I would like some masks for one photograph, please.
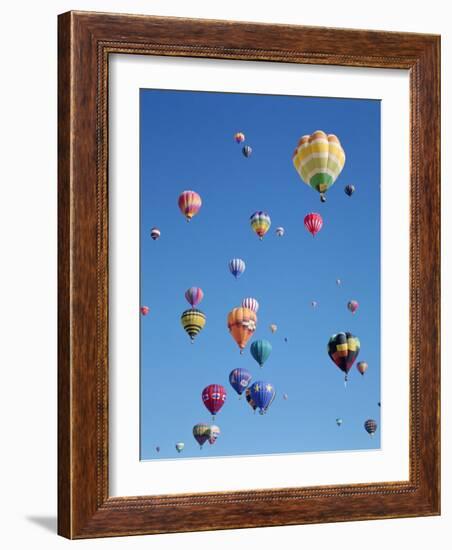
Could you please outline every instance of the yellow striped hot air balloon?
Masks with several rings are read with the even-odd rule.
[[[187,310],[182,313],[181,318],[181,322],[184,329],[187,332],[193,344],[194,339],[204,327],[206,322],[206,317],[204,313],[197,309],[193,308]]]
[[[292,160],[295,168],[301,179],[308,185],[320,193],[322,202],[325,202],[325,193],[332,186],[344,167],[345,161],[345,153],[338,138],[333,134],[328,135],[320,130],[316,130],[313,134],[302,136],[293,154]]]

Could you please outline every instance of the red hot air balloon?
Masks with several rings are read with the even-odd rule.
[[[209,411],[212,415],[214,420],[216,415],[222,407],[226,399],[226,392],[225,388],[221,385],[215,384],[211,384],[205,388],[202,392],[202,400],[205,406]]]
[[[194,191],[190,190],[186,190],[181,193],[178,199],[178,205],[180,210],[185,217],[188,222],[198,213],[202,205],[202,200],[199,194]]]
[[[355,313],[359,306],[359,304],[356,300],[352,300],[348,302],[347,307],[351,313]]]
[[[314,237],[321,229],[323,225],[323,220],[320,214],[316,213],[310,213],[305,216],[304,220],[304,224],[306,228]]]
[[[148,315],[148,314],[150,310],[151,309],[147,306],[141,306],[140,309],[141,314],[144,316]]]

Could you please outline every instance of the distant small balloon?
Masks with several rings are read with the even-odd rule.
[[[204,296],[204,294],[201,288],[197,287],[190,287],[185,293],[185,297],[187,301],[193,308],[197,306],[202,300]]]
[[[286,393],[283,394],[283,399],[286,400],[288,400],[288,394]]]
[[[247,158],[251,156],[252,152],[252,148],[251,147],[247,145],[248,146],[244,146],[242,150],[243,155]]]
[[[239,144],[244,142],[245,140],[245,134],[242,132],[237,132],[234,136],[234,140]]]
[[[322,193],[320,195],[320,200],[323,204],[324,203],[327,201],[326,195]]]
[[[178,453],[182,452],[183,448],[184,450],[185,444],[183,442],[179,442],[175,444],[175,447]]]
[[[147,306],[141,306],[140,309],[141,314],[144,316],[148,315],[148,314],[150,310],[151,309]]]
[[[363,361],[361,361],[357,363],[357,369],[360,373],[362,376],[367,371],[368,367],[368,366],[367,362]]]
[[[270,324],[269,327],[271,332],[274,333],[278,330],[278,328],[276,324]]]
[[[336,422],[337,426],[341,427],[339,426],[341,426],[343,422],[341,418],[336,418]]]
[[[341,285],[341,279],[336,279],[336,285],[339,286]]]
[[[181,193],[178,199],[178,205],[181,212],[185,217],[188,222],[198,213],[202,205],[202,200],[199,194],[192,190],[186,190]]]
[[[255,313],[257,313],[259,309],[259,303],[256,299],[251,297],[247,297],[242,300],[242,307],[249,309]]]
[[[286,337],[284,337],[284,342],[288,343],[286,342],[288,342],[288,338]]]
[[[369,419],[365,421],[364,426],[365,429],[372,438],[377,430],[377,425],[376,421],[372,419]]]
[[[304,224],[307,230],[311,233],[313,237],[322,229],[323,225],[323,220],[320,214],[316,213],[308,213],[304,219]]]
[[[153,227],[150,232],[150,235],[153,240],[156,240],[160,238],[161,233],[159,229],[155,227]]]
[[[229,261],[229,269],[231,273],[236,279],[240,277],[244,272],[246,268],[246,264],[245,263],[242,259],[238,258],[235,258]]]
[[[312,302],[311,300],[311,305],[314,309],[315,308],[318,306],[318,302],[314,300]]]
[[[221,432],[220,428],[219,427],[215,425],[211,425],[210,427],[209,434],[209,438],[208,440],[211,445],[215,443],[219,436]]]
[[[357,310],[359,306],[359,303],[355,300],[350,300],[347,305],[347,308],[354,314]]]
[[[349,185],[346,186],[344,190],[347,195],[350,196],[355,192],[355,188],[354,186],[349,184]]]
[[[283,227],[277,227],[275,231],[276,235],[279,237],[280,237],[284,236],[285,230]]]
[[[157,447],[155,448],[157,453],[161,452],[160,451],[160,447],[159,446],[155,446]]]

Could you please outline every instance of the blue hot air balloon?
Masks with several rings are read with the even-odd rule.
[[[260,414],[264,414],[267,410],[273,401],[275,397],[276,393],[274,388],[272,384],[268,382],[264,381],[255,381],[250,387],[250,396],[252,400],[256,406],[259,410]]]
[[[241,396],[248,386],[250,382],[252,377],[251,373],[247,370],[242,368],[237,368],[232,370],[229,376],[229,381],[234,390]]]
[[[262,339],[263,340],[257,340],[252,343],[250,349],[251,354],[261,368],[264,364],[267,359],[268,359],[270,355],[272,350],[272,346],[270,342],[266,340]]]
[[[235,258],[229,261],[229,269],[231,273],[236,279],[242,275],[246,268],[245,262],[241,259],[239,258]]]

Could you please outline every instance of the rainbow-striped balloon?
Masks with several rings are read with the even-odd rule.
[[[251,227],[255,233],[259,236],[260,240],[262,240],[264,236],[270,228],[271,224],[271,219],[269,215],[265,212],[261,211],[255,211],[250,217],[250,221]]]
[[[194,191],[190,190],[186,190],[181,193],[178,199],[178,204],[179,208],[184,216],[185,216],[187,221],[190,221],[199,211],[202,205],[202,200],[199,194]]]

